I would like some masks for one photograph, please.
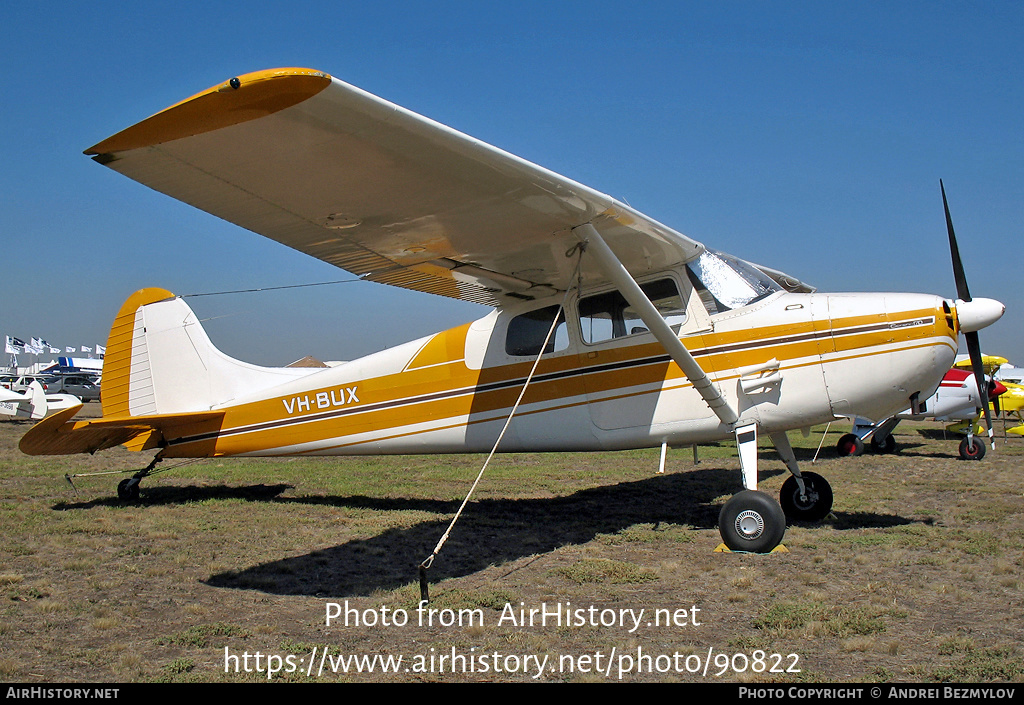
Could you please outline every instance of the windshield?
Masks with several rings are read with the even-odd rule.
[[[744,261],[727,254],[707,249],[696,259],[687,264],[687,268],[691,281],[711,314],[748,305],[766,297],[782,289],[775,281],[755,267]]]

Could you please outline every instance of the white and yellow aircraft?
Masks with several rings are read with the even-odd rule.
[[[73,408],[38,423],[20,442],[29,455],[91,452],[121,444],[135,450],[160,449],[153,460],[179,457],[485,452],[493,448],[531,373],[532,377],[500,445],[500,451],[608,450],[701,443],[736,438],[745,488],[726,503],[719,518],[723,539],[733,549],[768,552],[782,540],[787,516],[817,520],[829,512],[833,494],[824,478],[800,471],[785,432],[850,415],[882,419],[933,393],[955,356],[959,331],[977,331],[1003,314],[999,302],[914,294],[820,294],[790,277],[717,252],[645,216],[622,202],[318,72],[282,68],[239,76],[167,108],[87,150],[97,162],[192,205],[372,281],[492,305],[494,312],[475,322],[329,369],[263,368],[232,359],[215,349],[186,303],[164,289],[144,289],[129,297],[113,323],[104,361],[102,419],[72,422]],[[791,472],[779,502],[757,490],[756,435],[767,433]],[[119,495],[131,499],[153,464],[119,486]]]

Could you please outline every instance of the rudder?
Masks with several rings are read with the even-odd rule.
[[[135,336],[138,308],[153,303],[174,298],[174,294],[164,289],[152,287],[137,291],[126,300],[113,321],[108,339],[103,365],[102,390],[101,401],[103,418],[131,416],[129,405],[133,359],[133,340]],[[138,361],[148,366],[148,358]]]

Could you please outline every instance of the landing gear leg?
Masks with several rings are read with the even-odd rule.
[[[878,425],[871,437],[871,447],[874,452],[885,454],[897,452],[897,443],[891,433],[900,422],[900,418],[892,417]]]
[[[119,500],[127,502],[134,502],[138,501],[141,481],[144,477],[148,476],[162,459],[162,453],[158,453],[147,467],[139,471],[133,477],[121,481],[117,487],[117,494]]]
[[[768,553],[782,541],[786,526],[785,515],[777,502],[766,494],[757,490],[757,461],[756,424],[748,424],[735,429],[745,489],[732,497],[722,508],[719,519],[719,527],[723,541],[731,550],[761,553]]]
[[[812,472],[801,473],[793,451],[787,436],[783,431],[769,435],[791,474],[784,483],[780,493],[780,503],[786,517],[798,521],[817,522],[824,518],[831,510],[833,502],[833,494],[829,483],[821,476]]]

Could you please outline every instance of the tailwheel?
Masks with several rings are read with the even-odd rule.
[[[976,437],[971,438],[966,438],[961,441],[959,448],[960,457],[965,460],[981,460],[985,455],[986,449],[984,443]]]
[[[118,498],[122,501],[131,502],[139,501],[139,493],[140,479],[134,477],[123,480],[118,484],[117,489]]]
[[[719,520],[719,527],[723,541],[731,550],[758,553],[768,553],[782,541],[786,526],[786,519],[781,507],[775,500],[766,494],[755,490],[743,490],[732,497],[722,508]]]
[[[840,457],[853,456],[859,456],[863,454],[864,450],[864,443],[859,437],[852,433],[849,433],[842,436],[837,443],[836,448]]]
[[[139,471],[132,477],[121,481],[117,487],[117,493],[119,500],[127,502],[136,502],[139,498],[139,490],[142,479],[154,473],[155,466],[163,460],[163,451],[159,451],[153,458],[149,465],[144,469]]]
[[[795,521],[816,522],[826,517],[831,510],[833,502],[833,494],[830,485],[826,479],[814,472],[801,472],[805,488],[805,493],[802,497],[795,477],[791,476],[784,482],[780,494],[780,503],[785,516]]]

